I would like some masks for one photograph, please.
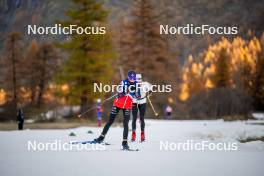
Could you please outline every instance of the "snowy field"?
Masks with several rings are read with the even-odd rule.
[[[232,122],[223,122],[222,120],[210,121],[168,121],[148,120],[146,123],[146,143],[135,142],[129,144],[131,148],[139,148],[138,152],[121,151],[122,127],[117,126],[110,129],[106,139],[111,145],[103,146],[105,150],[101,151],[88,151],[84,150],[80,151],[28,151],[28,141],[34,141],[48,143],[58,140],[67,144],[72,141],[92,140],[100,134],[102,128],[82,127],[73,129],[61,130],[35,130],[13,131],[0,131],[0,144],[1,148],[0,167],[0,175],[3,176],[87,176],[116,176],[120,175],[129,176],[135,176],[139,175],[150,176],[233,176],[262,176],[264,173],[264,142],[256,141],[245,143],[240,143],[239,140],[264,136],[264,125],[256,125],[262,121]],[[160,141],[166,141],[170,144],[183,143],[189,140],[198,143],[203,141],[207,141],[214,144],[221,143],[235,143],[238,149],[234,151],[211,151],[207,149],[203,151],[188,150],[175,150],[165,151],[160,149]],[[70,132],[74,132],[77,136],[73,137],[68,136]],[[87,130],[91,130],[94,134],[88,134]],[[248,123],[254,123],[255,125],[249,125]]]

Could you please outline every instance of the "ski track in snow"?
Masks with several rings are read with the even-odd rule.
[[[0,144],[1,148],[0,167],[0,175],[3,176],[61,176],[116,176],[120,175],[131,176],[162,176],[160,175],[170,176],[262,176],[264,172],[264,142],[257,141],[246,143],[238,143],[238,151],[160,151],[160,141],[179,142],[185,142],[188,140],[200,141],[205,140],[216,143],[219,142],[238,142],[237,139],[245,139],[249,137],[257,137],[264,136],[264,125],[246,125],[251,122],[257,123],[262,121],[249,121],[225,122],[221,120],[205,121],[178,121],[146,120],[146,142],[141,143],[137,141],[129,144],[131,148],[139,148],[138,152],[121,151],[122,132],[123,130],[121,126],[111,127],[105,140],[112,145],[106,146],[106,151],[27,151],[28,141],[47,142],[53,142],[57,140],[67,143],[71,141],[81,141],[92,140],[100,134],[102,128],[88,127],[82,127],[73,129],[59,130],[35,130],[13,131],[0,131]],[[74,137],[68,136],[70,132],[74,132],[78,136]],[[92,130],[94,134],[87,134],[87,130]],[[138,128],[137,137],[141,134]],[[129,140],[131,137],[131,132],[129,132]],[[139,128],[139,123],[136,127]]]

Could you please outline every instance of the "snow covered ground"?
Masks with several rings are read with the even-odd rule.
[[[3,176],[54,176],[83,176],[115,176],[119,175],[132,176],[140,175],[149,176],[163,175],[168,176],[262,176],[264,172],[264,142],[256,141],[245,143],[239,143],[238,140],[253,138],[264,136],[264,126],[255,124],[262,121],[233,122],[223,122],[222,120],[208,121],[172,121],[148,120],[146,123],[146,142],[142,143],[138,142],[130,143],[130,148],[139,148],[138,152],[121,151],[122,126],[112,127],[105,140],[112,145],[106,146],[104,151],[89,151],[85,150],[79,151],[28,151],[28,141],[34,141],[46,143],[50,143],[58,140],[62,143],[68,144],[71,141],[92,140],[100,134],[102,128],[86,127],[82,127],[74,129],[60,130],[35,130],[13,131],[0,131],[0,175]],[[161,150],[160,145],[161,141],[167,142],[172,145],[180,143],[186,143],[188,140],[197,143],[207,141],[214,144],[223,143],[232,143],[237,146],[237,150],[233,151],[211,151],[208,149],[201,151],[173,150],[167,151]],[[70,132],[74,132],[78,136],[72,137],[68,136]],[[88,134],[87,130],[92,130],[94,134]],[[252,122],[254,125],[248,125]]]

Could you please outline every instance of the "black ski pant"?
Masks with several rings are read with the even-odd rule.
[[[18,130],[23,130],[23,122],[18,122]]]
[[[146,108],[146,103],[142,104],[133,103],[132,110],[133,119],[132,122],[132,130],[135,131],[136,129],[136,122],[138,114],[138,109],[139,111],[140,123],[141,127],[141,131],[144,131],[145,127],[144,116],[145,116]]]
[[[119,108],[115,106],[112,107],[112,108],[108,122],[106,124],[103,129],[102,134],[103,135],[105,136],[107,133],[110,127],[113,123],[118,113],[121,109],[121,108]],[[124,126],[123,135],[123,140],[127,140],[129,128],[128,125],[130,117],[130,110],[128,109],[122,109],[123,110],[123,117],[124,115],[123,122],[123,128]]]

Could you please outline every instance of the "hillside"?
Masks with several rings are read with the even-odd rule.
[[[175,0],[163,1],[153,0],[163,24],[181,25],[192,23],[197,25],[208,24],[216,26],[239,26],[239,34],[245,37],[248,32],[248,28],[252,30],[255,35],[260,36],[264,29],[264,25],[262,21],[264,17],[264,9],[262,8],[264,4],[264,0],[255,0],[251,1],[243,0],[217,0],[213,1],[207,0],[199,0],[195,1],[189,0]],[[69,8],[74,8],[70,0],[49,0],[45,1],[37,0],[2,0],[0,3],[0,30],[1,34],[6,34],[13,30],[19,31],[25,34],[26,30],[25,29],[27,24],[37,24],[45,26],[53,25],[57,19],[65,19],[64,11]],[[176,51],[175,54],[180,57],[182,61],[186,58],[188,54],[196,54],[205,49],[209,43],[213,43],[218,40],[221,36],[217,35],[205,36],[198,36],[190,35],[188,36],[170,36],[170,41],[172,50]],[[120,16],[126,15],[131,4],[131,0],[109,0],[105,2],[110,11],[110,25],[115,26]],[[64,36],[46,36],[45,37],[37,36],[41,40],[60,40],[64,38]],[[5,35],[0,35],[0,48],[2,48]],[[27,42],[32,37],[24,34],[24,38]]]

